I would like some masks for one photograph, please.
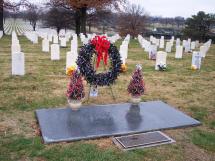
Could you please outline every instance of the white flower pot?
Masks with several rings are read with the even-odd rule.
[[[68,103],[70,108],[75,111],[79,110],[82,105],[82,104],[81,100],[74,100],[68,99]]]
[[[131,103],[135,104],[139,104],[141,101],[141,97],[132,97],[131,99]]]

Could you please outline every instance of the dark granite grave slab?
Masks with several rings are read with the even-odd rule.
[[[165,129],[180,128],[190,126],[195,126],[200,125],[200,122],[190,117],[179,111],[160,101],[155,101],[151,102],[143,102],[138,105],[140,106],[133,106],[128,103],[124,104],[106,105],[86,106],[82,107],[79,111],[73,111],[69,108],[55,109],[45,109],[37,110],[36,114],[41,130],[43,139],[45,143],[51,143],[65,141],[72,141],[86,139],[103,137],[110,136],[117,136],[121,135],[152,131]]]

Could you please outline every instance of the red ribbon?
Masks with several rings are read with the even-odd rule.
[[[97,59],[96,68],[98,68],[100,64],[100,61],[103,60],[105,65],[107,65],[108,59],[108,51],[110,47],[110,42],[108,41],[106,36],[96,36],[92,41],[91,39],[91,43],[94,45],[97,52]]]

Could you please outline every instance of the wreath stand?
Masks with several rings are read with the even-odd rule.
[[[115,102],[116,100],[116,98],[113,91],[112,85],[110,85],[108,86],[111,92],[112,97]],[[88,103],[90,99],[90,94],[91,88],[94,86],[91,84],[89,84],[89,89],[87,101]],[[103,67],[105,71],[107,70],[105,65],[104,62],[105,61],[102,61],[103,63]],[[93,66],[95,66],[95,60],[96,62],[95,57],[95,55],[93,61]],[[95,53],[97,52],[95,51],[94,51]],[[102,59],[104,60],[104,58]]]

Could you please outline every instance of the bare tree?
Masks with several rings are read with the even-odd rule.
[[[144,32],[146,25],[146,13],[145,13],[143,8],[139,5],[131,4],[133,5],[127,5],[124,12],[120,14],[118,24],[118,29],[121,36],[126,36],[124,35],[130,34],[133,38],[137,36],[139,34],[143,32]]]
[[[126,0],[51,0],[51,3],[49,4],[56,6],[60,6],[66,8],[70,10],[74,10],[75,12],[75,17],[76,33],[78,34],[81,32],[85,34],[86,34],[86,29],[87,15],[89,10],[96,9],[100,9],[105,8],[109,6],[113,6],[116,8],[117,8],[120,2],[124,2]]]
[[[57,32],[59,33],[61,29],[65,29],[70,28],[73,26],[73,23],[71,22],[75,21],[71,18],[74,17],[70,15],[72,15],[71,11],[67,10],[63,8],[57,8],[53,7],[55,8],[51,8],[46,15],[43,16],[45,16],[44,21],[44,25],[47,27],[52,27],[56,28]]]
[[[29,21],[32,27],[33,27],[33,31],[37,30],[36,29],[37,21],[39,20],[40,12],[41,11],[39,11],[37,6],[33,4],[30,4],[30,6],[29,4],[27,8],[28,10],[26,14],[26,17]]]

